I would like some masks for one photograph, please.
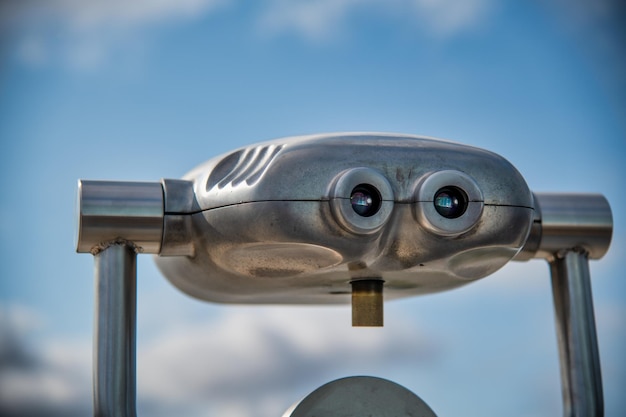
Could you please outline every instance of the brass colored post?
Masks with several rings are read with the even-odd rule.
[[[352,326],[359,327],[365,326],[378,327],[383,327],[383,281],[379,279],[369,279],[365,280],[360,280],[352,281]]]

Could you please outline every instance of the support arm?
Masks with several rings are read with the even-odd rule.
[[[612,233],[612,217],[609,204],[603,196],[584,194],[535,194],[535,221],[526,245],[517,259],[544,258],[550,263],[561,372],[563,403],[563,416],[568,417],[602,417],[604,413],[602,383],[588,261],[602,257],[608,249]]]
[[[588,254],[581,251],[571,250],[563,253],[550,262],[558,342],[559,348],[564,409],[564,416],[603,416],[603,392],[593,306],[588,259]]]
[[[136,403],[136,252],[160,253],[163,233],[164,213],[164,197],[162,183],[115,182],[109,181],[80,181],[78,191],[78,231],[77,252],[92,252],[95,263],[95,317],[93,371],[94,417],[136,417]]]
[[[95,320],[93,368],[94,416],[99,417],[117,416],[122,417],[135,417],[136,379],[135,343],[136,337],[136,252],[133,246],[120,241],[109,246],[95,254]]]

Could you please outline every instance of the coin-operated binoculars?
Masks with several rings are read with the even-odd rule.
[[[611,210],[604,196],[593,194],[533,194],[516,168],[497,154],[460,144],[406,135],[370,134],[335,134],[283,139],[243,148],[204,163],[179,180],[167,179],[152,183],[79,180],[79,219],[78,252],[90,252],[95,256],[96,318],[94,357],[94,398],[96,416],[135,416],[135,353],[136,253],[152,253],[160,270],[175,286],[191,296],[211,302],[270,304],[352,304],[353,326],[383,326],[383,300],[449,290],[492,274],[511,260],[546,259],[551,266],[563,389],[564,413],[568,416],[601,416],[603,412],[602,389],[590,281],[588,259],[600,259],[608,250],[612,232]],[[391,381],[347,379],[322,387],[337,396],[374,386],[393,397],[399,390]],[[311,406],[324,406],[315,403],[319,389],[304,400]],[[357,415],[359,411],[343,409],[337,415]],[[423,402],[422,415],[434,415]],[[296,407],[293,416],[303,416],[303,407]]]

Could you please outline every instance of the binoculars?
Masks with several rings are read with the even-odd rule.
[[[602,415],[602,392],[587,260],[601,258],[609,248],[612,231],[612,213],[604,196],[593,194],[532,193],[521,174],[505,159],[491,152],[458,143],[408,135],[369,133],[319,135],[282,139],[246,147],[207,161],[180,179],[164,179],[158,182],[79,181],[77,251],[96,255],[97,323],[113,323],[96,329],[96,379],[102,378],[95,393],[96,410],[124,407],[123,415],[134,415],[134,394],[132,404],[121,405],[109,386],[134,386],[134,363],[129,377],[127,354],[134,353],[134,316],[134,292],[116,301],[120,292],[134,291],[136,253],[151,253],[164,276],[183,292],[208,302],[270,304],[352,304],[352,324],[356,326],[382,326],[384,300],[449,290],[490,275],[512,260],[544,259],[550,262],[559,337],[565,411],[574,415]],[[118,415],[99,410],[96,415]]]

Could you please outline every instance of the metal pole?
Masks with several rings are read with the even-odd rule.
[[[135,248],[127,243],[122,242],[112,244],[95,254],[95,324],[93,365],[94,417],[136,417],[135,403],[136,387],[135,345],[136,331],[136,255]]]
[[[120,182],[110,181],[79,181],[77,201],[78,205],[78,220],[77,251],[83,253],[88,252],[94,254],[95,268],[95,320],[93,367],[94,417],[136,417],[136,364],[135,359],[136,321],[136,253],[160,253],[164,231],[164,186],[160,183]],[[170,235],[176,237],[177,227],[171,227]],[[177,249],[177,245],[169,245],[170,251]]]
[[[599,417],[604,415],[602,384],[596,332],[587,252],[571,250],[559,255],[550,262],[561,371],[564,417]]]
[[[601,373],[590,280],[589,259],[599,259],[607,252],[611,240],[613,227],[612,214],[608,202],[603,196],[595,194],[572,194],[534,193],[535,220],[526,244],[518,258],[522,260],[537,258],[544,258],[550,263],[559,352],[563,399],[563,416],[568,417],[601,417],[604,413]]]

